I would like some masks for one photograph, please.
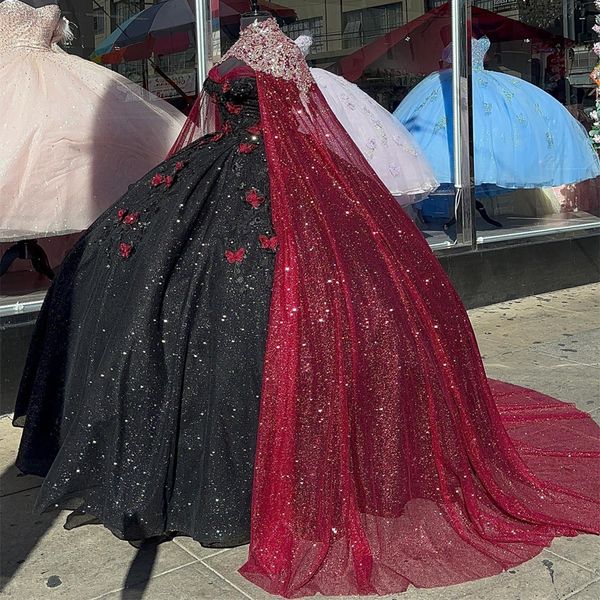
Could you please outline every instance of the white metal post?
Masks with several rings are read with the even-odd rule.
[[[198,90],[200,91],[208,73],[206,33],[208,19],[207,0],[195,0],[195,11],[196,21],[195,25],[196,41],[197,60]]]
[[[471,76],[470,12],[471,0],[451,0],[452,62],[452,97],[453,113],[452,117],[453,131],[455,199],[455,210],[457,225],[461,225],[460,237],[463,244],[475,246],[476,238],[474,223],[475,200],[473,194],[473,155],[471,141],[471,132],[472,128],[470,88]]]

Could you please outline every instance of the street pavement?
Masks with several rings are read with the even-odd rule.
[[[201,600],[260,599],[273,598],[241,577],[236,571],[245,560],[247,547],[225,550],[206,549],[188,538],[179,538],[164,544],[137,549],[116,538],[100,525],[88,525],[68,531],[63,528],[67,513],[37,515],[31,512],[41,479],[29,476],[19,476],[13,464],[20,435],[7,417],[0,419],[0,491],[2,506],[0,521],[0,556],[2,563],[0,597],[21,600]],[[573,402],[600,422],[600,285],[589,285],[507,302],[469,311],[489,376],[533,388],[566,401]],[[399,600],[600,600],[600,537],[583,535],[576,538],[557,539],[549,548],[527,563],[491,578],[445,588],[422,590],[411,588],[405,593],[384,597]]]

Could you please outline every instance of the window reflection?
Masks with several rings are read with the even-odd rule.
[[[598,155],[591,151],[587,131],[591,130],[594,105],[594,87],[589,75],[597,60],[589,45],[595,39],[592,28],[598,11],[593,2],[566,3],[561,0],[477,0],[473,2],[471,23],[476,47],[479,39],[489,38],[489,47],[483,51],[473,76],[476,201],[474,209],[479,243],[506,241],[561,231],[586,230],[600,225],[600,188]],[[316,39],[308,59],[312,66],[327,69],[356,84],[383,107],[399,116],[407,102],[412,104],[413,123],[404,121],[428,158],[443,186],[416,207],[416,222],[433,246],[440,249],[462,239],[453,222],[456,206],[453,187],[452,106],[449,78],[450,4],[439,0],[392,2],[361,0],[324,1],[284,1],[270,7],[291,38],[310,31]],[[224,52],[237,33],[229,17]],[[419,101],[411,90],[429,88]],[[279,14],[286,8],[294,11],[295,16]],[[430,140],[438,135],[439,147]]]

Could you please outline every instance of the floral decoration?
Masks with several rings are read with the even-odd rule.
[[[151,182],[151,186],[154,187],[158,187],[159,185],[163,184],[165,179],[164,175],[157,173],[152,177]]]
[[[133,245],[125,242],[120,242],[119,247],[119,253],[122,258],[127,259],[129,258],[133,250]]]
[[[246,192],[245,201],[249,203],[254,209],[258,209],[263,203],[265,199],[264,196],[260,195],[258,191],[254,188],[252,188]]]
[[[211,142],[215,142],[220,140],[225,136],[230,134],[233,130],[233,128],[231,122],[227,121],[223,126],[222,130],[213,135],[210,139]]]
[[[122,220],[122,222],[126,225],[132,225],[136,223],[139,220],[140,214],[139,212],[133,212],[135,213],[130,213],[126,214]]]
[[[235,115],[239,115],[243,109],[242,105],[236,104],[232,102],[227,102],[225,105],[226,109],[230,114]]]
[[[172,174],[165,175],[160,173],[157,173],[152,177],[150,182],[152,187],[158,187],[164,184],[167,189],[171,187],[175,181],[176,175],[187,165],[187,161],[177,161],[174,166]]]
[[[249,154],[255,150],[257,148],[257,144],[255,144],[243,142],[239,144],[239,152],[243,154]]]
[[[261,132],[261,128],[260,123],[256,123],[250,127],[248,127],[246,131],[252,135],[259,135]]]

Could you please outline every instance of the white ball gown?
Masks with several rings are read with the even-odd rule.
[[[434,191],[439,186],[432,168],[410,133],[384,108],[354,84],[340,76],[319,68],[312,68],[311,73],[327,102],[342,125],[391,194],[403,205],[420,201]]]
[[[334,114],[380,179],[396,199],[404,206],[421,200],[437,189],[439,184],[427,159],[410,132],[384,108],[356,85],[342,77],[320,68],[311,68],[310,72]],[[313,39],[304,35],[294,40],[306,56],[309,51]]]
[[[0,102],[2,109],[0,132],[0,240],[5,241],[59,235],[85,229],[135,181],[163,159],[180,131],[185,118],[179,111],[115,72],[64,52],[57,46],[63,22],[59,7],[53,4],[35,8],[19,0],[5,0],[0,3]]]

